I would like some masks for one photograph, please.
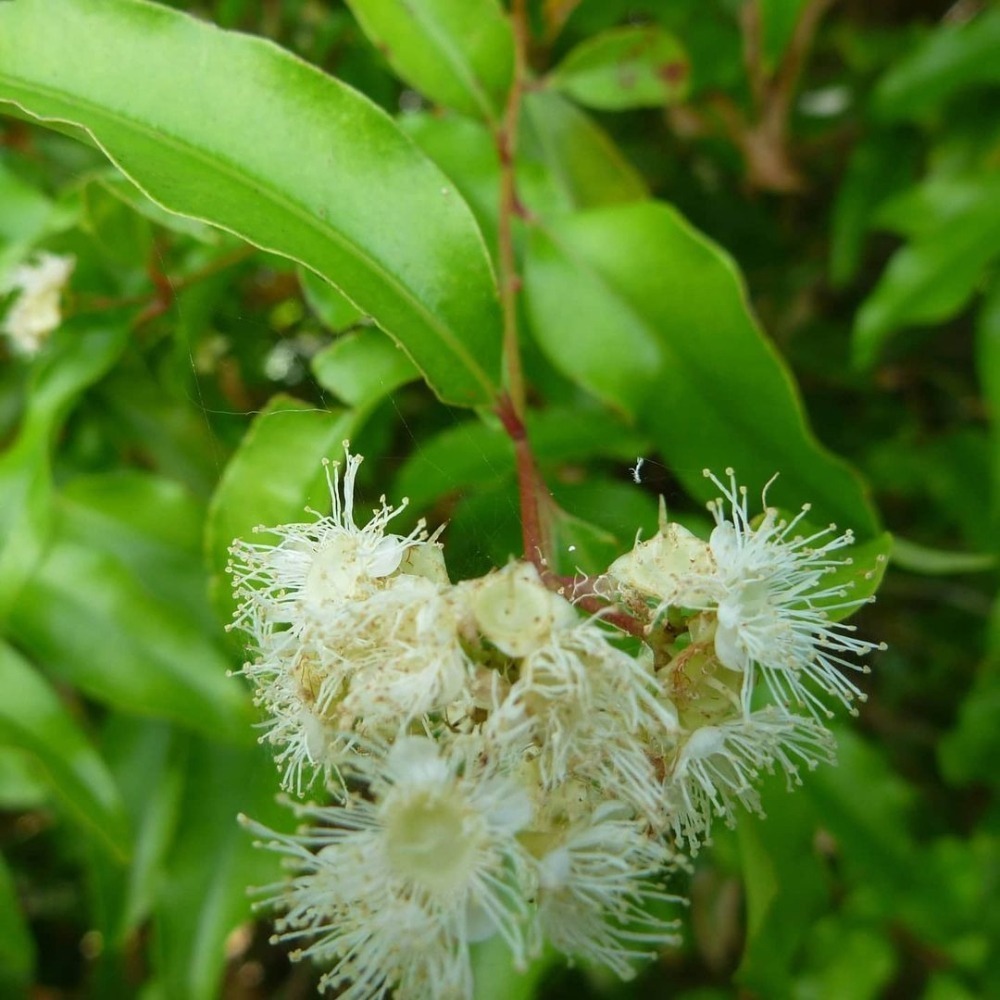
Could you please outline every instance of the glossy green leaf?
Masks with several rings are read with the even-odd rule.
[[[639,107],[657,107],[684,100],[690,81],[690,62],[681,44],[673,35],[656,26],[637,26],[615,29],[589,38],[572,50],[556,67],[547,80],[550,85],[582,104],[603,110],[621,110]]]
[[[437,499],[468,491],[483,491],[514,477],[514,449],[509,439],[496,422],[465,421],[445,430],[424,442],[414,451],[400,472],[393,486],[393,496],[397,499],[407,498],[412,508],[417,511],[424,509]]]
[[[103,930],[108,948],[127,949],[130,936],[151,914],[168,874],[165,862],[177,832],[184,789],[188,736],[168,724],[117,714],[110,717],[102,732],[102,745],[119,787],[135,833],[132,860],[126,870],[102,871],[104,899],[100,908],[106,920]]]
[[[552,362],[568,376],[627,413],[639,416],[673,471],[696,497],[709,498],[718,490],[701,476],[706,465],[719,473],[731,465],[754,497],[776,472],[781,472],[768,501],[794,509],[808,500],[819,519],[833,520],[865,539],[875,531],[877,520],[857,474],[819,445],[809,429],[791,377],[772,345],[765,339],[749,309],[740,275],[732,260],[666,205],[648,202],[582,213],[535,229],[525,263],[526,298],[533,333]]]
[[[404,138],[389,118],[361,95],[261,39],[222,31],[194,18],[138,0],[23,0],[0,5],[0,101],[8,101],[45,122],[70,122],[80,126],[145,193],[168,210],[222,227],[261,247],[289,257],[324,275],[404,346],[437,393],[447,401],[462,405],[489,404],[495,395],[499,369],[500,325],[495,282],[480,234],[469,211],[443,176]]]
[[[924,116],[953,93],[971,85],[1000,83],[1000,64],[995,57],[1000,45],[1000,10],[993,8],[965,22],[946,25],[931,33],[922,45],[917,46],[903,59],[894,65],[880,82],[874,97],[874,106],[877,113],[886,120]]]
[[[273,526],[312,518],[303,508],[330,509],[322,460],[335,460],[342,455],[342,443],[351,436],[356,425],[356,414],[345,410],[319,410],[291,397],[276,395],[257,416],[226,467],[211,501],[205,528],[205,546],[210,570],[213,602],[223,623],[230,620],[235,609],[231,578],[225,573],[229,548],[235,538],[250,539],[255,527]]]
[[[944,321],[962,308],[979,285],[985,266],[1000,253],[1000,178],[990,176],[974,186],[974,197],[963,199],[952,207],[942,208],[936,220],[893,256],[878,284],[859,310],[852,345],[855,362],[862,367],[869,367],[876,361],[889,335],[903,326]]]
[[[834,621],[842,620],[850,616],[875,594],[881,584],[891,556],[896,560],[898,539],[888,532],[884,532],[869,540],[854,544],[838,553],[846,562],[824,577],[822,583],[823,588],[839,588],[846,591],[845,597],[836,597],[827,602],[816,602],[816,607],[826,607],[829,618]],[[847,601],[847,607],[840,606]]]
[[[6,643],[0,643],[0,688],[6,692],[0,703],[0,743],[15,745],[31,752],[42,764],[57,796],[68,808],[76,822],[120,859],[128,855],[131,848],[129,825],[116,785],[103,760],[57,695],[35,668]]]
[[[26,751],[12,746],[0,746],[0,809],[12,812],[41,808],[49,800],[49,791],[43,771],[36,758]]]
[[[150,473],[121,469],[113,472],[75,477],[64,487],[56,508],[59,537],[109,554],[129,570],[155,598],[183,614],[189,622],[198,624],[205,636],[217,637],[219,624],[206,601],[206,575],[202,551],[202,535],[205,507],[175,481]]]
[[[241,812],[271,827],[287,829],[292,823],[290,810],[280,810],[275,803],[278,781],[271,761],[260,747],[240,749],[195,740],[187,762],[185,787],[177,827],[177,839],[166,861],[166,874],[154,914],[154,969],[167,997],[189,1000],[215,1000],[220,994],[220,981],[227,960],[226,941],[236,928],[252,919],[249,888],[275,883],[281,878],[276,855],[254,848],[252,836],[236,822]]]
[[[361,323],[370,322],[358,308],[330,283],[313,272],[300,266],[297,272],[304,297],[309,306],[327,328],[334,331],[342,331]]]
[[[67,324],[56,332],[44,351],[34,362],[26,406],[16,438],[0,459],[0,622],[7,615],[20,590],[43,555],[51,523],[52,476],[49,451],[55,434],[79,395],[107,372],[119,357],[126,343],[127,331],[124,326]]]
[[[0,853],[0,988],[9,996],[26,996],[34,974],[36,948],[27,923],[12,874]]]
[[[515,474],[514,448],[496,420],[486,422],[466,421],[443,431],[420,444],[400,471],[393,488],[393,496],[407,497],[415,510],[422,510],[436,499],[458,493],[488,489],[506,480],[512,480]],[[610,414],[596,410],[553,408],[529,415],[528,430],[533,452],[543,467],[552,468],[564,463],[581,461],[599,456],[623,461],[631,461],[648,448],[648,438],[632,429],[624,427]]]
[[[114,557],[98,549],[61,539],[53,543],[40,567],[22,591],[10,617],[11,634],[22,647],[59,678],[69,682],[94,699],[128,712],[168,719],[237,742],[251,741],[252,709],[240,683],[226,676],[231,661],[184,613],[154,598],[136,575]]]
[[[0,160],[0,203],[5,207],[0,216],[0,277],[12,265],[20,261],[31,246],[44,234],[55,209],[53,202],[42,193],[14,174]]]
[[[649,195],[641,176],[625,158],[610,137],[589,116],[559,94],[541,90],[527,93],[523,106],[524,127],[526,135],[525,151],[530,155],[534,146],[536,154],[561,191],[569,209],[581,209],[610,204],[641,200]]]
[[[457,114],[435,114],[427,112],[409,112],[400,116],[398,121],[401,128],[417,145],[449,178],[473,211],[490,248],[497,246],[497,221],[499,212],[500,168],[496,144],[490,129],[479,121]],[[519,195],[527,200],[531,194],[522,176],[524,156],[519,156]]]
[[[436,103],[488,120],[495,120],[501,116],[513,75],[514,47],[510,24],[497,0],[348,0],[348,4],[371,41],[384,55],[397,74]]]
[[[387,336],[376,328],[345,334],[312,358],[311,368],[319,384],[333,393],[346,404],[363,410],[369,408],[398,388],[419,378],[419,373],[410,360]]]

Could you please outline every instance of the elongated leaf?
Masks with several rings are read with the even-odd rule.
[[[7,615],[20,590],[42,556],[50,530],[52,493],[50,449],[54,435],[78,396],[108,371],[120,355],[126,341],[125,326],[83,326],[71,324],[58,331],[44,353],[37,359],[30,386],[27,405],[16,440],[0,458],[0,622]]]
[[[167,997],[191,1000],[215,1000],[220,994],[220,980],[226,961],[226,942],[235,927],[251,919],[251,901],[248,888],[278,882],[279,870],[275,855],[254,848],[252,836],[237,824],[237,815],[242,812],[273,828],[293,826],[290,812],[276,807],[277,776],[262,748],[235,749],[204,741],[193,741],[186,771],[186,786],[180,809],[177,839],[167,861],[167,872],[155,912],[154,929],[155,942],[154,965]]]
[[[312,359],[311,367],[319,383],[349,405],[365,409],[370,407],[399,387],[420,377],[411,361],[380,330],[370,329],[344,335]]]
[[[27,995],[35,963],[35,944],[28,927],[16,890],[13,877],[2,855],[0,855],[0,987],[11,996]]]
[[[526,95],[524,103],[524,126],[527,137],[538,150],[541,161],[554,178],[570,209],[581,209],[622,202],[636,201],[647,197],[648,192],[642,177],[625,158],[611,139],[589,116],[559,94],[545,91],[536,91]],[[527,145],[526,152],[531,152],[531,145]]]
[[[782,473],[768,500],[793,509],[810,500],[819,520],[834,519],[864,538],[875,532],[876,518],[859,478],[841,461],[822,449],[809,430],[791,376],[749,311],[739,273],[731,260],[666,205],[648,202],[581,213],[536,230],[530,243],[525,268],[527,303],[534,334],[552,361],[568,375],[624,411],[638,415],[677,474],[694,495],[708,499],[716,489],[701,476],[705,465],[719,472],[731,465],[753,495],[777,472]]]
[[[622,110],[630,108],[664,106],[684,99],[690,80],[689,62],[682,46],[674,36],[655,25],[615,29],[590,38],[571,51],[549,77],[550,85],[585,105],[604,110]]]
[[[36,669],[6,643],[0,643],[0,688],[6,693],[0,703],[0,742],[24,748],[36,756],[42,764],[59,799],[66,804],[75,820],[106,848],[110,848],[119,859],[128,855],[130,848],[129,824],[114,781],[102,759],[55,693]]]
[[[49,669],[95,699],[126,711],[167,719],[237,742],[251,742],[252,709],[238,682],[227,677],[230,660],[183,613],[151,597],[136,576],[110,554],[62,539],[54,542],[35,575],[23,589],[10,617],[11,635]]]
[[[1000,40],[1000,11],[995,8],[964,24],[948,25],[930,34],[923,44],[914,48],[908,56],[896,63],[880,82],[875,94],[874,109],[884,119],[895,119],[917,117],[930,111],[942,100],[964,87],[979,83],[986,84],[1000,81],[1000,65],[996,58]]]
[[[231,620],[235,605],[231,590],[231,578],[225,573],[229,547],[236,537],[249,539],[257,525],[274,526],[310,518],[303,508],[329,509],[322,459],[337,459],[342,453],[342,442],[352,434],[357,421],[353,410],[321,411],[288,396],[275,396],[257,417],[224,471],[210,505],[205,531],[205,542],[210,571],[213,602],[222,621]]]
[[[496,0],[348,0],[348,4],[366,33],[402,78],[436,102],[470,115],[494,121],[501,115],[513,74],[514,48],[510,24]]]
[[[461,406],[490,403],[499,377],[500,325],[495,282],[480,234],[466,205],[439,171],[402,136],[390,118],[357,93],[261,39],[226,32],[175,11],[136,0],[21,0],[0,5],[0,98],[47,122],[67,122],[79,125],[144,192],[168,210],[225,228],[261,247],[285,255],[324,275],[405,347],[438,395]]]
[[[915,573],[930,575],[968,573],[981,572],[995,568],[997,561],[995,554],[939,550],[902,539],[897,536],[894,540],[892,560],[897,566]]]
[[[943,321],[955,314],[968,300],[979,284],[985,267],[1000,254],[1000,179],[991,177],[981,183],[968,186],[964,198],[953,207],[941,209],[939,218],[894,255],[875,289],[859,310],[853,336],[854,361],[861,367],[872,366],[890,335],[902,326]]]

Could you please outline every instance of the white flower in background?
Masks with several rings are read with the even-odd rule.
[[[51,332],[59,326],[62,320],[60,305],[61,294],[75,266],[76,260],[72,255],[63,256],[42,252],[31,262],[15,266],[0,283],[0,293],[16,292],[17,296],[10,306],[0,329],[8,338],[15,350],[26,355],[36,354]]]
[[[663,788],[672,829],[678,842],[696,851],[700,843],[708,841],[712,821],[718,817],[732,827],[738,806],[762,816],[759,793],[755,786],[762,773],[773,773],[776,766],[784,772],[789,788],[801,783],[800,766],[812,770],[821,763],[833,763],[837,746],[832,734],[812,717],[792,716],[773,705],[743,718],[736,718],[720,724],[698,728],[679,741],[669,762]]]
[[[345,469],[341,488],[339,463],[325,465],[333,510],[329,516],[313,512],[316,522],[256,528],[280,539],[275,545],[235,541],[230,550],[232,556],[229,569],[234,577],[234,588],[241,605],[233,623],[259,640],[261,632],[283,625],[300,632],[312,626],[329,628],[354,615],[352,602],[370,595],[373,587],[399,569],[408,551],[420,545],[435,545],[429,541],[422,521],[408,536],[385,533],[388,524],[404,510],[406,503],[391,509],[383,499],[369,521],[360,529],[354,521],[354,494],[357,472],[363,457],[349,454],[345,441]]]
[[[516,837],[531,822],[530,794],[511,779],[464,761],[464,768],[442,758],[432,740],[406,736],[388,752],[384,772],[371,783],[368,796],[352,795],[345,808],[300,807],[297,811],[314,823],[294,836],[276,835],[249,823],[257,832],[274,837],[265,845],[288,856],[297,873],[290,882],[263,890],[285,915],[277,921],[277,940],[308,942],[293,958],[308,957],[333,967],[322,978],[321,987],[345,987],[339,996],[348,1000],[375,1000],[394,990],[399,1000],[430,997],[471,998],[472,986],[468,944],[500,934],[520,966],[528,959],[529,901],[536,892],[534,866]]]
[[[677,922],[664,920],[649,911],[652,905],[680,901],[662,890],[659,883],[678,860],[657,836],[651,835],[645,823],[634,821],[620,803],[606,802],[568,832],[539,859],[538,921],[542,934],[562,953],[607,966],[624,979],[632,978],[635,961],[654,957],[659,948],[678,944]]]

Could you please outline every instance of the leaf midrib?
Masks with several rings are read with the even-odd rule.
[[[276,207],[284,210],[358,261],[398,294],[465,366],[491,397],[495,395],[496,387],[458,338],[396,277],[345,235],[318,218],[305,207],[291,199],[259,174],[242,174],[223,158],[209,154],[178,136],[64,91],[0,73],[0,80],[12,92],[21,91],[83,109],[97,118],[171,147],[180,155],[202,163],[246,189],[250,187],[247,178],[251,177],[261,185],[252,192],[260,196],[268,196]],[[39,121],[62,123],[83,129],[114,165],[151,200],[173,214],[196,219],[233,234],[263,250],[295,260],[299,259],[284,251],[265,246],[232,227],[171,208],[145,188],[108,148],[91,127],[67,118],[37,114],[19,100],[0,97],[0,104],[10,103]],[[389,330],[402,347],[412,356],[409,346]]]

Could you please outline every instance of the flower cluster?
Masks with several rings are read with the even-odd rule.
[[[0,293],[16,293],[16,297],[10,306],[0,330],[9,340],[14,349],[22,354],[31,355],[38,352],[48,335],[61,324],[60,296],[75,266],[75,257],[41,253],[33,262],[19,265],[0,281]]]
[[[861,669],[849,658],[874,648],[826,616],[852,603],[842,587],[825,585],[850,535],[799,532],[806,513],[786,522],[769,509],[755,525],[733,477],[712,509],[717,523],[708,543],[663,518],[659,533],[621,558],[586,588],[562,585],[527,562],[514,562],[479,579],[450,583],[439,542],[420,524],[406,535],[389,530],[403,508],[381,504],[360,528],[354,519],[354,491],[360,457],[347,455],[344,471],[327,466],[333,512],[310,523],[267,528],[272,543],[234,542],[231,565],[239,606],[234,625],[250,635],[255,656],[243,669],[253,686],[286,791],[320,791],[328,804],[296,806],[304,824],[296,835],[278,835],[245,821],[290,861],[294,877],[265,891],[282,914],[277,935],[328,968],[322,982],[350,999],[471,996],[470,944],[499,934],[520,966],[547,942],[567,955],[601,963],[627,978],[637,960],[676,940],[676,923],[660,915],[673,898],[663,888],[663,878],[706,839],[716,816],[731,822],[738,806],[759,811],[757,777],[778,767],[795,783],[801,769],[833,758],[833,740],[819,721],[824,693],[846,702],[860,692],[840,669]],[[605,617],[627,615],[644,641],[629,648]],[[603,606],[586,614],[564,594],[584,592]]]

